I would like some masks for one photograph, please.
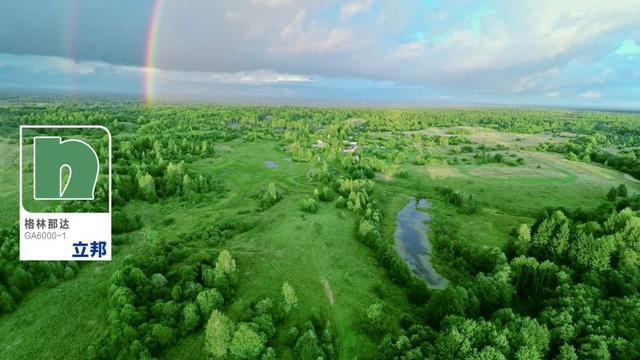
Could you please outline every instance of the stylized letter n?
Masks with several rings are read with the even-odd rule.
[[[93,200],[95,187],[99,171],[99,159],[93,148],[83,141],[73,139],[62,141],[61,137],[53,137],[44,136],[34,137],[33,156],[34,186],[34,199],[39,200]],[[69,174],[66,184],[63,184],[63,171],[67,167]]]

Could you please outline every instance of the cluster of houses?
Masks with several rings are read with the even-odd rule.
[[[358,150],[358,143],[353,141],[344,141],[342,151],[345,153],[353,153]],[[322,140],[317,140],[317,143],[313,146],[321,149],[326,148],[327,144],[327,143]]]

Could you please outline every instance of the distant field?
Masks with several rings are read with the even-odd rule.
[[[416,131],[407,131],[406,134],[419,134],[443,136],[466,136],[475,143],[487,145],[501,145],[513,148],[522,148],[534,147],[544,142],[560,142],[575,137],[575,134],[564,132],[557,135],[547,134],[521,134],[499,131],[492,129],[480,127],[464,126],[449,128],[432,128]]]
[[[604,201],[607,191],[613,186],[624,184],[634,193],[640,193],[640,183],[628,175],[602,166],[598,164],[565,160],[562,155],[530,151],[521,151],[517,154],[525,159],[525,165],[513,167],[502,164],[468,165],[410,165],[412,178],[425,177],[427,185],[447,185],[470,193],[482,203],[483,209],[478,215],[458,215],[447,203],[433,208],[433,213],[451,218],[460,225],[461,235],[490,246],[503,246],[509,238],[509,231],[522,223],[532,223],[538,212],[546,207],[589,208],[598,206]]]

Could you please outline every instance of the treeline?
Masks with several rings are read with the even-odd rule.
[[[497,359],[635,359],[640,357],[640,295],[640,272],[637,259],[640,252],[637,239],[640,232],[640,214],[635,210],[627,208],[603,215],[602,210],[565,212],[558,210],[546,212],[532,227],[525,225],[519,227],[505,254],[500,249],[478,248],[459,238],[450,224],[432,223],[436,250],[454,272],[446,275],[455,283],[444,290],[432,292],[420,311],[422,318],[417,321],[405,320],[400,334],[386,336],[379,346],[380,358]]]
[[[283,357],[277,353],[273,345],[278,340],[284,343],[285,348],[292,350],[293,358],[304,359],[336,359],[335,340],[331,324],[319,311],[312,311],[312,316],[301,324],[289,325],[288,319],[296,310],[300,306],[295,290],[292,285],[285,281],[282,286],[281,297],[275,301],[267,297],[252,304],[245,310],[240,320],[234,321],[220,311],[214,310],[206,324],[205,337],[207,352],[214,359],[259,359],[272,360]]]
[[[631,175],[636,178],[640,178],[640,141],[631,131],[624,140],[632,147],[619,149],[612,145],[621,143],[615,143],[613,139],[620,140],[624,135],[613,135],[605,133],[601,134],[586,136],[581,136],[558,144],[548,143],[544,143],[538,146],[538,150],[555,152],[565,154],[567,159],[575,161],[579,159],[588,162],[593,161]]]
[[[177,240],[155,245],[122,269],[113,272],[108,298],[108,325],[103,334],[88,351],[93,358],[105,359],[124,358],[148,358],[159,353],[178,339],[200,327],[214,310],[222,307],[225,301],[229,301],[233,295],[233,288],[237,277],[235,261],[226,250],[219,253],[193,249],[183,241]]]
[[[357,238],[371,248],[375,257],[380,265],[387,270],[389,277],[395,282],[410,289],[411,298],[419,298],[426,293],[426,285],[420,280],[413,276],[397,252],[392,242],[382,236],[382,211],[373,196],[375,182],[371,179],[375,176],[375,172],[381,170],[381,163],[370,157],[362,157],[340,151],[343,139],[349,139],[352,130],[350,126],[340,125],[328,130],[336,137],[323,148],[315,150],[320,160],[308,173],[309,178],[320,183],[320,190],[316,189],[313,198],[305,200],[301,205],[303,211],[316,212],[317,201],[332,201],[331,188],[338,196],[335,202],[337,208],[345,208],[357,214],[360,218],[356,231]]]
[[[336,204],[337,207],[345,207],[359,215],[360,217],[357,228],[357,235],[360,240],[372,249],[375,257],[381,266],[387,270],[390,277],[393,281],[403,285],[408,285],[412,283],[413,278],[406,265],[402,260],[393,246],[394,245],[382,236],[382,213],[372,195],[374,188],[374,181],[367,179],[360,179],[340,178],[336,183],[336,191],[339,195]]]
[[[239,319],[233,320],[225,314],[225,306],[234,300],[238,278],[238,268],[235,260],[229,251],[204,250],[192,247],[187,240],[158,241],[141,255],[131,259],[123,269],[115,271],[111,277],[108,298],[108,325],[96,343],[88,349],[90,358],[105,359],[154,358],[189,334],[204,330],[206,352],[212,359],[279,359],[274,346],[282,342],[293,351],[295,358],[308,359],[324,358],[335,359],[335,340],[330,322],[317,311],[312,312],[312,316],[299,322],[289,320],[289,316],[300,306],[294,287],[285,281],[278,299],[265,298],[250,304]]]
[[[516,153],[506,157],[500,153],[486,153],[484,152],[479,154],[474,154],[473,158],[474,158],[476,164],[480,165],[494,163],[502,163],[506,165],[514,167],[519,166],[524,164],[524,159],[521,157],[517,157]]]
[[[225,241],[235,236],[251,230],[256,225],[253,219],[241,216],[234,216],[236,217],[226,216],[212,223],[199,225],[193,230],[189,232],[179,234],[178,237],[186,242],[199,241],[207,243],[207,245],[220,247],[225,245]]]
[[[157,109],[151,110],[131,104],[111,103],[86,104],[82,103],[57,103],[45,105],[26,105],[15,108],[0,108],[0,118],[15,121],[16,127],[7,131],[6,136],[17,138],[18,124],[102,125],[107,127],[114,137],[113,146],[113,233],[117,235],[137,230],[143,225],[140,217],[120,210],[131,199],[154,201],[171,197],[193,201],[201,194],[210,193],[218,196],[225,191],[222,182],[218,179],[187,169],[187,162],[215,155],[213,140],[220,138],[210,133],[194,131],[182,134],[167,133],[168,127],[162,130],[154,124],[169,125],[175,110]],[[42,284],[54,286],[60,281],[73,278],[79,266],[74,262],[18,262],[18,237],[17,227],[1,229],[0,245],[0,313],[13,311],[27,292]],[[55,206],[57,212],[76,212],[107,211],[108,195],[107,177],[101,175],[95,193],[96,201],[68,201]],[[107,138],[92,131],[85,131],[101,160],[107,157]],[[182,128],[188,127],[189,117],[182,117]],[[224,132],[222,138],[232,138],[240,135]],[[201,126],[211,122],[202,118]],[[114,236],[114,243],[122,239]],[[158,115],[162,120],[153,120]]]
[[[22,299],[32,290],[41,285],[53,286],[57,285],[59,281],[70,279],[75,276],[78,270],[78,266],[76,262],[72,261],[67,262],[49,261],[33,261],[21,262],[19,259],[19,230],[18,225],[0,229],[0,314],[7,313],[15,310]]]
[[[368,120],[367,125],[370,130],[381,131],[397,131],[420,130],[431,127],[477,126],[518,133],[539,133],[548,132],[559,133],[564,131],[582,134],[594,134],[600,132],[616,134],[626,138],[632,137],[637,144],[640,139],[640,131],[637,126],[640,120],[640,115],[633,113],[592,112],[586,111],[517,109],[454,109],[404,110],[394,109],[382,110],[368,109],[361,112],[360,117]]]
[[[361,119],[353,123],[362,131],[403,131],[420,130],[431,127],[478,126],[519,133],[570,132],[587,135],[607,132],[616,144],[635,145],[640,144],[639,115],[635,113],[529,109],[402,109],[344,109],[289,107],[252,107],[193,105],[161,105],[150,107],[124,102],[67,102],[54,101],[0,108],[0,116],[9,123],[36,124],[72,124],[79,125],[90,124],[107,125],[113,133],[130,132],[140,128],[142,134],[165,136],[164,130],[171,128],[178,134],[205,134],[211,138],[227,140],[243,136],[271,136],[289,130],[296,132],[310,132],[352,119]],[[15,126],[6,130],[15,135]]]

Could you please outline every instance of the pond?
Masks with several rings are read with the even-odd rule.
[[[266,167],[271,169],[272,168],[277,168],[278,166],[279,165],[272,160],[267,160],[263,162]]]
[[[415,275],[423,279],[430,288],[445,288],[448,283],[446,279],[439,274],[433,267],[431,261],[431,251],[432,247],[428,239],[427,232],[427,223],[430,219],[430,215],[425,211],[431,207],[431,203],[424,199],[420,199],[410,198],[406,206],[398,212],[396,220],[396,228],[394,236],[396,248],[403,259]]]

